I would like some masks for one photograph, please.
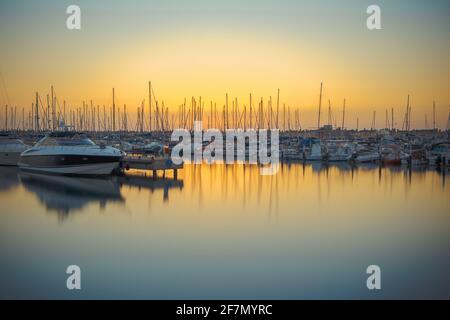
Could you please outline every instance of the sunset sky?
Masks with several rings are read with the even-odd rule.
[[[130,111],[137,108],[143,99],[147,100],[147,83],[151,79],[158,99],[175,111],[185,98],[201,96],[208,106],[210,99],[223,106],[226,93],[239,99],[240,105],[248,105],[249,93],[257,97],[275,97],[279,87],[281,92],[280,102],[295,108],[299,106],[302,128],[315,127],[320,83],[324,83],[324,109],[328,107],[329,98],[335,114],[341,114],[343,98],[347,99],[348,127],[355,127],[357,116],[361,127],[370,127],[373,110],[377,110],[377,127],[384,127],[385,109],[395,109],[397,123],[400,127],[406,104],[407,95],[411,94],[413,127],[424,127],[425,113],[431,124],[432,102],[436,100],[439,127],[445,129],[450,103],[450,0],[421,1],[411,0],[381,1],[349,0],[343,1],[319,0],[229,0],[225,1],[203,0],[56,1],[0,1],[0,90],[1,120],[5,103],[30,108],[36,90],[44,97],[53,85],[60,101],[65,99],[70,106],[79,106],[84,100],[108,106],[112,104],[111,89],[116,88],[118,106],[126,103]],[[371,3],[381,6],[382,30],[369,31],[366,27],[366,9]],[[81,30],[67,30],[66,25],[66,7],[75,3],[81,7]]]

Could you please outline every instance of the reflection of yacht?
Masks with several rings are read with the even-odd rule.
[[[19,181],[17,176],[18,170],[16,167],[4,167],[0,166],[0,191],[5,191],[19,184]]]
[[[26,145],[20,140],[16,137],[6,134],[0,134],[0,165],[16,166],[20,157],[20,154],[24,151],[30,147]]]
[[[120,187],[116,180],[111,178],[64,177],[64,176],[35,174],[37,173],[19,172],[19,178],[25,188],[37,195],[40,201],[44,203],[49,210],[55,210],[59,212],[66,213],[74,209],[80,209],[92,202],[98,202],[103,206],[110,201],[123,201],[120,191]]]
[[[107,175],[112,173],[118,167],[123,154],[120,150],[111,147],[99,146],[89,139],[83,134],[71,131],[51,132],[42,139],[33,147],[22,153],[19,162],[19,168],[42,173],[47,173],[71,175]]]

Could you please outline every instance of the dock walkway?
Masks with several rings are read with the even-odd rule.
[[[183,169],[183,164],[178,165],[173,163],[170,158],[158,157],[147,156],[139,155],[127,155],[122,161],[121,167],[127,170],[132,169],[145,170],[149,170],[153,172],[153,177],[156,178],[158,171],[163,171],[165,176],[166,170],[173,170],[174,174],[174,179],[177,179],[178,169]]]

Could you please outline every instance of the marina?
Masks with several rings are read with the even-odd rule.
[[[182,168],[183,164],[175,164],[170,157],[176,142],[171,140],[171,132],[144,133],[134,132],[107,134],[103,132],[72,133],[55,131],[47,134],[31,132],[15,132],[16,139],[0,139],[0,153],[11,156],[1,164],[8,165],[17,165],[24,169],[43,170],[32,165],[37,163],[41,166],[69,165],[73,167],[73,172],[62,169],[49,169],[64,174],[111,174],[132,169],[137,169],[163,172],[167,170],[176,172]],[[398,131],[380,130],[374,131],[332,130],[327,132],[317,131],[280,132],[278,149],[281,161],[306,161],[363,163],[370,162],[382,165],[395,165],[427,167],[448,167],[450,163],[450,144],[449,131],[427,130]],[[238,146],[237,141],[229,147],[225,141],[223,147],[234,149],[235,157],[241,151],[246,161],[250,161],[250,154],[257,154],[259,147],[251,149],[248,138],[243,146]],[[211,142],[204,140],[200,146],[192,145],[191,161],[196,147],[201,154]],[[81,172],[74,164],[91,164],[93,171]],[[63,138],[67,135],[84,138],[67,142]],[[105,170],[99,170],[102,166],[95,162],[106,162]],[[18,148],[14,160],[12,150],[10,146]],[[25,141],[35,147],[28,147],[21,141]],[[23,160],[18,160],[21,153]],[[63,157],[69,152],[69,157]],[[107,156],[100,159],[100,155]],[[237,150],[242,147],[246,150]],[[61,140],[55,142],[55,138]],[[224,154],[222,160],[226,159]]]
[[[357,0],[180,1],[139,0],[133,1],[48,1],[0,0],[0,300],[152,300],[141,305],[147,314],[162,314],[164,319],[175,316],[252,318],[281,316],[304,311],[297,300],[383,300],[450,299],[450,83],[449,0],[380,1],[372,4]],[[123,314],[129,317],[137,308],[125,308]],[[118,315],[121,307],[108,309]],[[415,313],[413,306],[400,306]]]
[[[328,124],[321,123],[324,84],[320,83],[317,117],[317,127],[313,129],[302,129],[299,109],[292,111],[284,104],[281,109],[280,90],[277,90],[276,103],[270,97],[265,105],[263,97],[255,104],[253,95],[249,95],[248,106],[240,106],[237,98],[232,99],[226,94],[222,110],[218,110],[216,102],[210,101],[209,109],[201,97],[192,97],[189,106],[185,99],[176,112],[157,100],[154,88],[149,80],[147,107],[145,101],[137,109],[134,124],[124,104],[122,111],[116,104],[116,90],[112,88],[112,102],[108,114],[104,105],[102,113],[98,105],[83,103],[82,107],[68,107],[64,99],[62,107],[52,84],[46,106],[37,91],[28,119],[23,116],[21,122],[17,122],[15,106],[13,114],[5,105],[4,126],[0,147],[1,160],[6,164],[16,164],[24,170],[46,171],[50,173],[100,175],[118,173],[131,169],[150,170],[155,177],[158,171],[173,171],[176,176],[183,164],[175,164],[171,158],[171,150],[177,143],[170,138],[173,130],[183,130],[190,135],[191,141],[195,141],[195,132],[205,133],[214,130],[223,134],[229,132],[242,132],[246,135],[244,147],[236,140],[232,143],[224,141],[223,149],[232,148],[237,158],[239,153],[245,157],[245,161],[250,161],[250,154],[257,154],[259,162],[259,136],[263,130],[279,132],[279,155],[282,161],[308,161],[361,163],[374,162],[383,165],[426,166],[450,166],[450,111],[445,129],[438,129],[436,122],[436,103],[432,104],[433,123],[430,129],[427,122],[424,128],[412,128],[411,97],[407,96],[406,109],[401,126],[395,122],[393,107],[389,115],[387,108],[385,126],[376,128],[376,114],[374,110],[371,129],[347,128],[345,119],[349,112],[344,98],[341,126],[337,125],[330,101],[328,101]],[[191,161],[197,150],[202,153],[213,141],[202,138],[191,146]],[[18,150],[24,151],[19,160],[17,151],[8,152],[12,139],[6,139],[8,134],[17,136],[16,144],[21,144]],[[54,139],[63,140],[64,136],[76,134],[86,136],[68,145]],[[25,151],[23,141],[35,146]],[[49,140],[59,148],[49,148]],[[64,152],[72,154],[64,158]],[[44,158],[51,162],[43,164]],[[253,142],[257,148],[250,147]],[[253,135],[256,141],[250,141]],[[5,154],[11,154],[7,160]]]

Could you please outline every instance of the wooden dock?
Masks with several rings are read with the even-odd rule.
[[[148,170],[153,172],[153,177],[156,178],[158,171],[163,171],[163,175],[165,176],[165,172],[169,170],[173,170],[174,179],[177,180],[178,170],[183,168],[183,164],[178,165],[173,163],[171,159],[162,157],[139,156],[135,156],[126,156],[122,161],[121,167],[126,170],[134,169],[141,170]]]

